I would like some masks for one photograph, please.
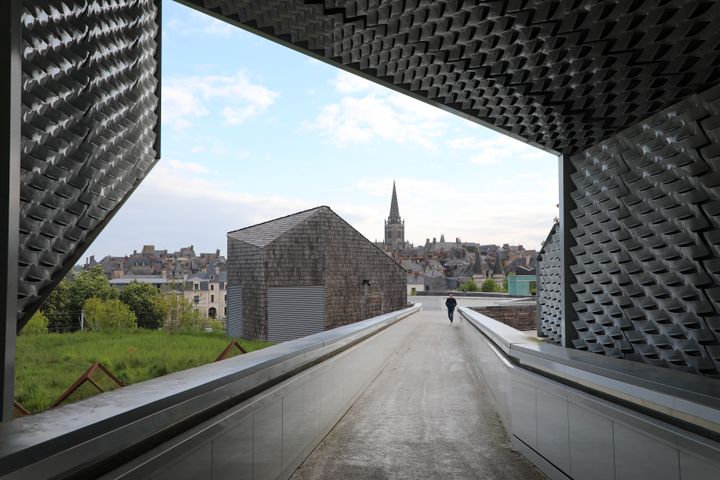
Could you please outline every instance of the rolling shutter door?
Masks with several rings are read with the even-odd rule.
[[[282,287],[268,288],[267,292],[268,308],[268,340],[272,342],[280,342],[294,339],[320,332],[324,330],[325,304],[325,291],[323,286],[315,287]]]
[[[243,304],[242,300],[243,294],[243,290],[241,286],[227,286],[227,335],[234,337],[241,337],[243,333]]]

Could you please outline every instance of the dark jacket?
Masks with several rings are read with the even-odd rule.
[[[453,310],[456,306],[457,305],[457,301],[453,298],[448,298],[445,303],[446,306],[449,310]]]

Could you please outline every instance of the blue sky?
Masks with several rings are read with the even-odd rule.
[[[400,211],[406,222],[406,239],[417,244],[435,236],[487,243],[519,243],[537,249],[558,213],[557,157],[370,82],[169,1],[163,1],[163,52],[162,159],[90,248],[86,255],[123,255],[150,243],[170,251],[192,243],[198,251],[226,250],[226,232],[319,205],[328,205],[372,241],[383,237],[383,219],[388,215],[393,178],[397,183]]]

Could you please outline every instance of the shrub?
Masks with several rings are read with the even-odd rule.
[[[495,281],[491,278],[487,278],[483,283],[481,287],[481,291],[486,292],[495,292],[499,291],[499,287]]]
[[[476,292],[480,290],[480,289],[474,280],[472,278],[467,281],[459,285],[459,290],[463,292]]]
[[[163,327],[164,329],[172,332],[179,331],[195,331],[199,330],[204,326],[199,312],[195,309],[190,301],[180,294],[169,294],[164,297],[164,301],[167,309],[167,315]]]
[[[48,334],[48,318],[41,311],[37,311],[31,318],[22,329],[20,332],[21,335],[33,335]]]
[[[209,327],[214,332],[225,332],[225,328],[224,324],[220,321],[216,319],[211,319],[206,322],[205,323],[206,328]]]
[[[137,319],[135,315],[126,304],[116,299],[108,300],[107,301],[92,297],[85,301],[83,308],[85,319],[85,328],[94,331],[108,331],[128,329],[132,329],[137,327]]]

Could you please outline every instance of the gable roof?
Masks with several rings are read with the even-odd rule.
[[[321,206],[272,220],[227,233],[227,236],[261,248],[266,246],[288,231],[292,228],[308,219],[323,209],[330,210],[329,207]]]
[[[294,227],[302,223],[319,212],[324,211],[329,212],[372,246],[379,254],[405,271],[407,270],[396,260],[388,255],[374,243],[369,240],[346,221],[327,206],[320,206],[314,208],[237,230],[228,232],[227,236],[261,248],[263,248],[271,243]]]

